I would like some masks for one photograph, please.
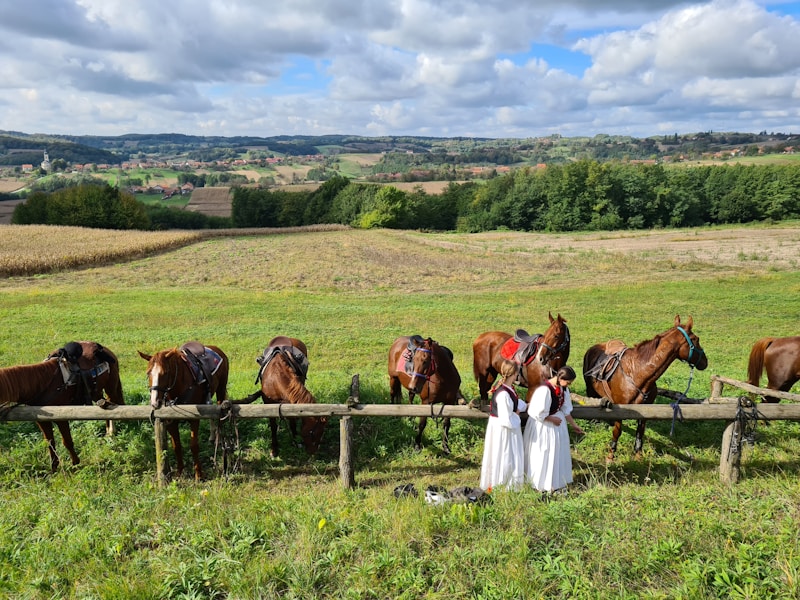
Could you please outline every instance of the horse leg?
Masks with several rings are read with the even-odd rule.
[[[451,421],[449,417],[445,417],[443,420],[443,430],[442,449],[444,454],[449,455],[451,452],[449,445],[449,432]]]
[[[402,402],[402,397],[401,392],[402,386],[400,381],[398,377],[394,376],[390,376],[390,400],[392,404],[397,404]]]
[[[637,421],[637,425],[636,434],[634,445],[634,458],[639,461],[642,457],[642,453],[644,436],[646,424],[646,419],[642,419]]]
[[[422,447],[422,441],[423,433],[425,429],[427,422],[427,417],[420,417],[419,420],[418,431],[417,435],[415,439],[415,450],[420,451]]]
[[[292,437],[292,441],[297,448],[303,448],[303,443],[302,439],[298,440],[297,427],[298,417],[291,417],[287,418],[289,425],[290,432]]]
[[[202,480],[203,476],[201,468],[199,452],[199,420],[189,420],[190,428],[190,444],[194,465],[195,480],[198,482]]]
[[[274,458],[278,458],[279,450],[277,434],[278,425],[277,418],[273,417],[269,419],[271,434],[271,456]]]
[[[490,369],[486,373],[481,374],[478,381],[480,398],[481,398],[481,406],[488,405],[489,403],[489,397],[488,393],[495,378],[495,374],[492,373]]]
[[[58,427],[65,447],[69,452],[73,465],[79,465],[80,460],[75,450],[69,422],[67,421],[57,421],[55,422]]]
[[[606,460],[607,463],[614,461],[617,447],[618,440],[621,434],[622,428],[622,421],[616,421],[613,428],[612,435],[612,439],[610,443],[609,450]]]
[[[60,463],[60,460],[56,452],[54,439],[52,422],[36,422],[42,432],[44,437],[48,444],[48,450],[51,462],[51,471],[56,472]]]
[[[184,467],[182,444],[180,438],[179,426],[177,421],[169,421],[166,427],[172,441],[172,445],[176,460],[177,472],[178,477],[182,476]]]

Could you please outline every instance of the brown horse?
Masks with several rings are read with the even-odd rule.
[[[445,405],[454,405],[463,399],[460,390],[461,378],[453,361],[453,353],[430,338],[424,339],[419,336],[404,336],[396,339],[389,350],[388,363],[391,403],[398,403],[402,402],[402,388],[409,390],[409,401],[413,402],[414,395],[419,395],[423,405],[430,405],[438,403]],[[446,416],[443,420],[443,433],[442,448],[444,453],[449,454],[448,436],[450,425],[450,418]],[[415,439],[415,447],[418,451],[421,447],[423,433],[427,423],[427,417],[420,417],[417,435]]]
[[[699,338],[692,332],[693,320],[691,316],[684,327],[681,323],[677,314],[672,328],[650,340],[644,340],[631,349],[618,340],[594,345],[586,353],[582,362],[587,396],[598,398],[605,396],[614,404],[632,404],[653,403],[657,395],[657,380],[676,359],[686,362],[702,371],[708,366],[707,357],[699,342]],[[637,424],[634,452],[637,459],[641,457],[646,422],[643,418]],[[622,425],[621,421],[615,421],[608,457],[609,461],[614,459]]]
[[[748,373],[748,384],[758,387],[762,372],[766,369],[768,382],[766,386],[770,389],[786,392],[800,379],[800,336],[793,336],[780,338],[768,337],[758,340],[754,345],[749,356]],[[779,398],[764,396],[765,402],[779,402]]]
[[[536,353],[530,360],[520,366],[521,373],[518,384],[528,388],[527,398],[529,401],[534,390],[549,376],[567,363],[570,351],[570,333],[566,321],[560,314],[555,318],[548,312],[550,325],[546,332],[538,337]],[[512,338],[511,334],[498,331],[491,331],[480,334],[473,344],[473,373],[478,384],[482,405],[489,404],[488,393],[498,374],[503,360],[501,350],[506,342]]]
[[[261,357],[257,360],[261,366],[256,382],[260,382],[260,391],[250,397],[251,401],[260,396],[264,403],[279,404],[285,403],[300,404],[315,403],[315,398],[305,386],[308,366],[308,353],[306,345],[299,339],[281,336],[272,339]],[[302,417],[301,438],[306,451],[311,455],[315,454],[319,447],[328,417]],[[279,453],[277,434],[278,418],[270,418],[271,440],[271,455],[276,458]],[[293,439],[296,435],[296,418],[290,418],[289,423]]]
[[[14,403],[36,406],[60,406],[98,403],[101,407],[109,403],[124,404],[118,361],[113,352],[95,341],[70,342],[63,348],[51,353],[45,361],[36,364],[16,366],[0,369],[0,404],[7,406]],[[53,422],[36,422],[47,442],[52,471],[56,471],[60,463],[55,447]],[[75,450],[69,421],[54,421],[60,432],[63,443],[70,455],[73,465],[79,464],[80,460]]]
[[[155,410],[163,406],[197,404],[209,404],[212,396],[216,396],[217,405],[226,400],[229,369],[229,361],[224,352],[216,346],[204,346],[197,342],[189,342],[178,348],[162,350],[152,355],[143,354],[140,350],[139,355],[148,362],[147,372],[150,392],[150,405]],[[176,458],[178,476],[183,475],[184,463],[178,420],[167,420],[165,425],[171,439]],[[199,419],[187,419],[191,432],[190,445],[194,463],[195,480],[202,480],[202,473],[199,456]]]

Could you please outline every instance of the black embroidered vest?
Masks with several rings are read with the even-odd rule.
[[[501,384],[495,391],[491,397],[490,406],[490,416],[496,417],[498,416],[497,405],[496,397],[502,388],[505,388],[509,393],[511,397],[514,404],[513,407],[512,412],[515,412],[517,407],[518,396],[515,390],[507,386]]]

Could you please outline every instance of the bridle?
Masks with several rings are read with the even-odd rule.
[[[435,362],[432,354],[432,350],[427,348],[419,347],[415,349],[415,353],[418,352],[423,352],[431,354],[430,358],[430,362],[428,370],[428,373],[421,373],[414,370],[411,374],[412,378],[416,377],[424,380],[429,381],[435,372]]]
[[[564,323],[565,336],[561,343],[556,347],[550,346],[544,342],[544,335],[539,342],[539,345],[549,351],[548,354],[543,354],[540,360],[542,364],[547,364],[552,359],[568,347],[570,343],[570,334],[568,326]]]
[[[176,366],[174,370],[174,376],[170,385],[166,387],[160,385],[148,387],[150,392],[156,391],[160,393],[160,396],[156,396],[159,408],[163,406],[172,406],[176,404],[181,404],[181,399],[193,391],[195,386],[193,381],[186,390],[184,390],[180,395],[174,396],[171,400],[168,395],[173,391],[178,381],[178,373],[179,367]],[[162,365],[167,361],[162,361]],[[166,374],[162,372],[162,376]],[[163,379],[159,376],[159,380]]]

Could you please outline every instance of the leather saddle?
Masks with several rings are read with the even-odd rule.
[[[204,383],[209,382],[218,369],[222,361],[221,356],[209,348],[196,341],[191,341],[184,344],[180,347],[180,351],[192,370],[197,383]]]

